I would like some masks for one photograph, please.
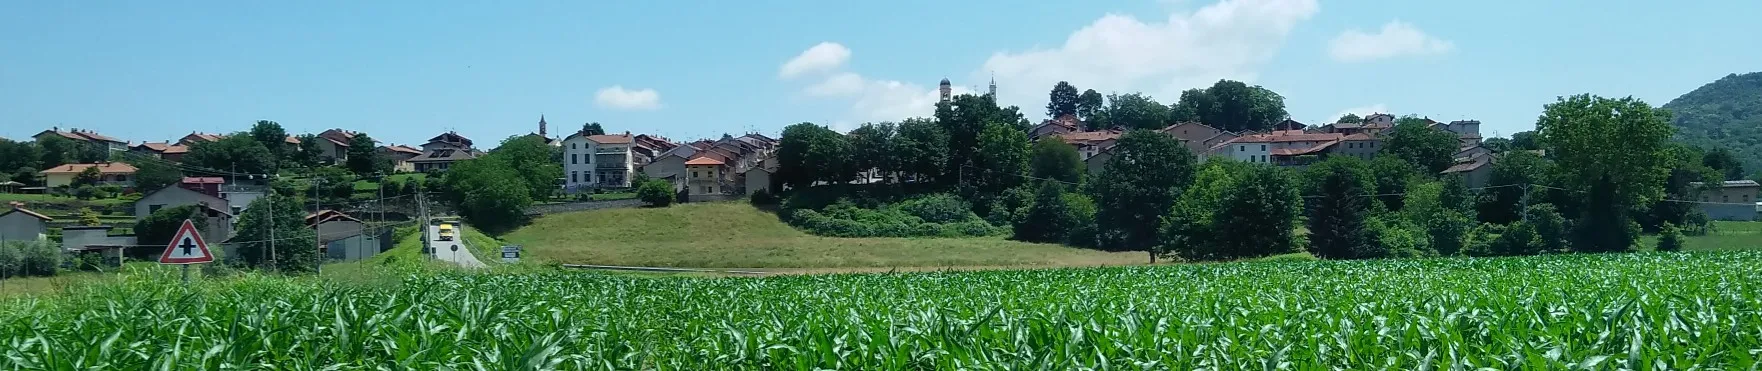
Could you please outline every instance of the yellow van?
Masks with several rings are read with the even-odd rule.
[[[439,240],[444,241],[450,241],[454,239],[455,234],[454,229],[452,224],[443,223],[438,226],[438,236]]]

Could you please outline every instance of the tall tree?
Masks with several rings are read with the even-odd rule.
[[[507,160],[512,156],[498,156],[493,155],[455,162],[445,174],[443,191],[465,221],[480,229],[492,233],[498,233],[511,230],[525,221],[525,211],[533,203],[532,190],[521,174],[525,169],[518,169]]]
[[[1668,161],[1666,166],[1668,174],[1665,178],[1663,190],[1665,198],[1682,200],[1693,199],[1700,189],[1693,184],[1697,183],[1709,184],[1720,182],[1725,174],[1721,170],[1709,167],[1704,164],[1705,155],[1697,148],[1679,143],[1673,143],[1667,146]],[[1678,226],[1700,226],[1690,219],[1705,219],[1694,217],[1698,211],[1698,205],[1693,204],[1658,200],[1652,202],[1644,213],[1637,214],[1637,221],[1643,231],[1658,232],[1666,224]]]
[[[184,176],[178,168],[160,159],[146,157],[141,155],[131,155],[126,162],[136,168],[133,180],[136,189],[140,190],[144,193],[152,192],[165,187],[178,184]]]
[[[289,154],[289,165],[305,168],[310,168],[319,166],[319,157],[322,152],[319,141],[323,140],[314,134],[304,134],[297,137],[299,142],[296,149]]]
[[[1121,127],[1127,129],[1159,129],[1164,127],[1169,117],[1169,109],[1149,96],[1139,93],[1123,94],[1108,94],[1107,119],[1107,125]]]
[[[1402,194],[1416,178],[1421,178],[1420,173],[1421,169],[1407,160],[1386,154],[1377,154],[1367,165],[1373,177],[1375,186],[1372,193],[1379,195],[1375,199],[1381,204],[1385,211],[1395,212],[1403,209],[1404,205]]]
[[[1709,168],[1720,172],[1724,180],[1741,180],[1745,176],[1743,165],[1734,152],[1724,147],[1715,147],[1706,152],[1701,160],[1703,165]]]
[[[312,229],[306,227],[304,220],[306,213],[301,207],[298,200],[278,195],[270,195],[253,200],[240,217],[233,241],[246,241],[238,244],[235,250],[239,255],[240,261],[248,266],[275,270],[286,273],[298,273],[316,271],[320,256],[317,250],[318,242]],[[249,141],[249,136],[234,136]]]
[[[1140,250],[1149,252],[1153,263],[1158,252],[1159,239],[1157,235],[1161,217],[1169,211],[1182,190],[1192,183],[1194,170],[1194,157],[1173,137],[1149,130],[1134,130],[1123,135],[1112,150],[1113,156],[1106,161],[1103,171],[1091,185],[1090,193],[1094,197],[1097,208],[1097,226],[1107,247],[1113,250],[1136,251]]]
[[[275,174],[278,169],[276,160],[266,147],[249,136],[238,133],[213,142],[201,142],[193,144],[189,151],[182,159],[183,163],[216,170],[252,174]]]
[[[850,167],[851,151],[848,139],[843,135],[824,127],[811,123],[804,122],[786,127],[783,131],[778,154],[779,163],[778,176],[784,183],[796,189],[804,189],[813,185],[815,181],[841,182],[850,179],[850,174],[846,173]]]
[[[859,171],[866,171],[870,169],[875,169],[885,173],[891,173],[898,170],[897,160],[891,146],[894,140],[896,125],[887,121],[879,124],[871,123],[866,123],[851,131],[848,137],[852,151],[852,166]]]
[[[263,144],[278,161],[284,161],[289,159],[290,149],[286,140],[288,135],[285,129],[277,122],[265,120],[260,120],[255,122],[250,131],[251,138]]]
[[[1673,134],[1668,111],[1658,110],[1635,98],[1610,99],[1586,94],[1560,98],[1557,102],[1546,105],[1537,125],[1538,134],[1557,161],[1566,187],[1588,191],[1584,197],[1584,212],[1576,226],[1585,231],[1573,246],[1579,251],[1625,251],[1633,246],[1638,233],[1628,233],[1632,223],[1627,212],[1661,197],[1666,174],[1666,143]]]
[[[1030,166],[1030,175],[1038,179],[1047,179],[1055,181],[1074,184],[1080,181],[1085,170],[1084,164],[1076,148],[1060,140],[1040,140],[1032,144]]]
[[[1049,101],[1047,105],[1047,116],[1054,119],[1067,114],[1075,115],[1079,112],[1078,108],[1080,100],[1080,96],[1076,88],[1072,85],[1065,81],[1059,81],[1051,90],[1049,96]]]
[[[963,181],[969,178],[957,176],[960,170],[974,166],[979,144],[979,136],[992,123],[1012,125],[1018,130],[1025,132],[1027,125],[1016,107],[1001,108],[997,106],[995,100],[988,96],[966,95],[954,96],[949,102],[938,103],[936,111],[936,120],[948,137],[949,152],[947,170],[956,176],[944,179],[950,181]]]
[[[1350,123],[1354,124],[1363,122],[1362,117],[1353,113],[1346,113],[1340,117],[1335,121],[1338,123]]]
[[[1224,208],[1224,199],[1236,182],[1232,178],[1246,169],[1247,163],[1214,159],[1206,162],[1198,170],[1191,186],[1183,190],[1168,215],[1163,216],[1159,251],[1191,261],[1228,259],[1233,255],[1224,250],[1219,240],[1225,237],[1219,233],[1217,216]]]
[[[530,200],[547,200],[559,189],[559,180],[564,177],[561,161],[556,160],[562,148],[547,144],[544,138],[528,135],[517,135],[506,138],[485,157],[496,157],[500,162],[518,170],[519,178]]]
[[[1367,226],[1372,199],[1366,196],[1374,187],[1370,170],[1363,160],[1344,156],[1333,156],[1306,169],[1306,180],[1313,196],[1308,223],[1308,251],[1314,256],[1326,259],[1350,259],[1363,257],[1365,250],[1371,248],[1376,237]]]
[[[1543,149],[1536,131],[1523,131],[1511,134],[1511,150],[1539,150]]]
[[[1512,150],[1511,140],[1507,138],[1495,137],[1485,139],[1478,145],[1494,153],[1501,153],[1508,152]]]
[[[590,122],[583,124],[581,131],[583,135],[604,135],[605,131],[600,123],[596,122]]]
[[[1495,224],[1507,224],[1519,220],[1522,216],[1525,193],[1529,191],[1530,203],[1542,203],[1542,189],[1531,189],[1527,185],[1547,184],[1550,174],[1554,172],[1552,163],[1533,153],[1521,151],[1498,154],[1497,160],[1492,163],[1492,170],[1481,200],[1477,208],[1480,221]]]
[[[1080,119],[1086,122],[1095,120],[1100,113],[1105,109],[1105,103],[1103,95],[1092,89],[1087,89],[1078,97],[1077,106],[1077,114]]]
[[[1423,121],[1409,117],[1395,125],[1386,141],[1382,152],[1402,159],[1420,166],[1429,174],[1435,175],[1450,167],[1454,161],[1453,155],[1458,151],[1460,142],[1455,133],[1428,127]]]
[[[377,174],[390,174],[392,166],[391,161],[378,151],[376,142],[366,133],[358,133],[350,139],[350,146],[347,151],[346,167],[360,177],[373,177]]]
[[[1033,203],[1023,217],[1012,225],[1014,237],[1019,240],[1033,242],[1062,243],[1073,243],[1073,237],[1077,237],[1079,231],[1092,225],[1094,211],[1092,205],[1085,204],[1089,201],[1078,194],[1066,192],[1071,187],[1055,182],[1043,182],[1036,193]]]
[[[936,180],[943,176],[948,162],[948,138],[946,133],[936,122],[923,118],[910,118],[901,122],[896,129],[897,133],[890,146],[898,168],[903,174],[923,182]]]
[[[48,168],[76,162],[78,153],[81,149],[81,143],[60,136],[52,135],[37,139],[37,143],[41,150],[40,168]]]
[[[1285,169],[1264,165],[1247,165],[1247,171],[1233,178],[1235,182],[1222,199],[1222,207],[1216,219],[1219,233],[1223,238],[1221,248],[1235,257],[1258,257],[1291,252],[1295,250],[1297,245],[1294,231],[1303,207],[1303,201],[1296,180]]]
[[[102,174],[98,167],[93,166],[84,168],[81,172],[77,173],[72,179],[70,185],[75,187],[84,186],[94,186],[102,180]]]
[[[1026,133],[1006,124],[994,123],[989,125],[979,138],[979,150],[972,169],[978,181],[972,184],[974,191],[987,195],[999,194],[1024,182],[1023,174],[1027,173],[1028,159],[1028,140]]]
[[[1190,89],[1183,92],[1177,102],[1171,105],[1169,121],[1174,123],[1187,122],[1200,122],[1205,119],[1204,115],[1214,113],[1217,108],[1215,99],[1204,89]]]
[[[1251,86],[1238,81],[1220,80],[1204,90],[1193,89],[1183,93],[1180,101],[1175,104],[1175,114],[1170,117],[1180,120],[1196,120],[1219,129],[1231,131],[1258,130],[1267,130],[1288,117],[1281,95],[1259,86]]]
[[[12,180],[24,183],[34,183],[37,172],[47,168],[42,162],[43,157],[42,148],[34,142],[24,141],[15,141],[0,139],[0,181]]]

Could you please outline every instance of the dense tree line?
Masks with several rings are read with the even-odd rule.
[[[1230,260],[1304,251],[1319,258],[1336,259],[1470,255],[1480,256],[1632,250],[1641,231],[1681,233],[1707,224],[1692,205],[1668,200],[1689,199],[1699,190],[1691,184],[1725,178],[1742,168],[1729,152],[1671,144],[1668,114],[1636,100],[1574,95],[1545,106],[1537,130],[1486,143],[1496,156],[1487,188],[1470,190],[1462,176],[1440,174],[1457,161],[1458,137],[1417,116],[1403,116],[1385,135],[1385,148],[1370,160],[1336,155],[1300,170],[1216,159],[1200,165],[1176,139],[1153,130],[1178,121],[1197,121],[1228,130],[1265,130],[1286,118],[1281,97],[1269,90],[1222,80],[1210,88],[1187,90],[1176,104],[1165,106],[1142,94],[1100,95],[1061,81],[1049,93],[1046,116],[1083,116],[1091,126],[1126,129],[1097,173],[1091,173],[1074,147],[1057,140],[1028,141],[1019,112],[980,96],[961,96],[940,105],[934,118],[864,125],[846,135],[809,122],[791,126],[784,131],[780,175],[791,190],[852,183],[854,174],[872,169],[884,175],[880,184],[813,192],[816,201],[785,193],[785,219],[795,210],[823,211],[833,204],[848,220],[814,222],[854,231],[849,223],[893,219],[852,211],[859,209],[887,210],[905,194],[939,192],[961,197],[980,218],[1008,228],[1015,239],[1082,246],[1191,260]],[[1340,122],[1363,120],[1348,114]]]

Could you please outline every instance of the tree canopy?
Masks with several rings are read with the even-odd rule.
[[[1128,94],[1111,94],[1107,96],[1108,105],[1105,110],[1104,119],[1091,122],[1092,129],[1104,129],[1114,127],[1119,127],[1127,129],[1159,129],[1166,126],[1169,119],[1169,108],[1156,101],[1150,96],[1138,92]]]
[[[1076,148],[1060,140],[1041,140],[1033,143],[1030,156],[1030,175],[1039,179],[1048,179],[1066,183],[1076,183],[1080,181],[1086,169],[1082,159]]]
[[[1052,89],[1049,95],[1049,101],[1047,105],[1047,117],[1052,118],[1057,118],[1064,115],[1076,115],[1079,111],[1079,103],[1081,99],[1076,87],[1065,81],[1059,81]]]
[[[1097,224],[1105,249],[1151,252],[1153,262],[1159,242],[1158,231],[1162,218],[1174,204],[1182,189],[1192,184],[1195,165],[1195,158],[1173,137],[1149,130],[1136,130],[1125,133],[1118,141],[1101,174],[1091,184],[1090,192],[1097,205]]]
[[[1206,89],[1192,89],[1185,91],[1171,109],[1169,119],[1176,122],[1197,121],[1222,130],[1235,132],[1251,130],[1263,131],[1288,118],[1282,95],[1259,86],[1251,86],[1238,81],[1221,80]]]
[[[911,118],[903,121],[898,125],[894,139],[890,145],[893,158],[899,171],[908,176],[925,181],[937,180],[944,176],[943,172],[948,162],[948,136],[941,126],[932,120],[921,118]]]
[[[841,182],[849,180],[852,174],[847,173],[852,167],[847,164],[852,160],[852,151],[847,137],[828,128],[811,123],[804,122],[786,127],[783,131],[778,152],[778,176],[784,184],[796,189],[801,189],[811,186],[815,181]]]
[[[1382,152],[1419,166],[1430,174],[1436,174],[1448,168],[1453,164],[1454,154],[1458,151],[1460,142],[1455,133],[1428,127],[1426,123],[1410,116],[1398,121],[1389,134]]]
[[[255,122],[249,132],[253,140],[263,144],[278,161],[284,161],[289,159],[289,150],[291,149],[286,141],[288,135],[285,129],[277,122],[265,120],[260,120]]]
[[[274,269],[281,272],[294,273],[314,272],[321,257],[317,250],[318,242],[314,231],[305,225],[304,218],[306,214],[296,199],[278,195],[269,195],[255,199],[239,217],[234,241],[242,241],[235,250],[239,254],[240,261],[248,266]],[[249,136],[234,136],[249,141]]]
[[[210,169],[250,174],[275,174],[278,170],[276,158],[262,143],[243,133],[237,133],[213,142],[199,142],[192,145],[188,153],[181,159],[184,163]]]
[[[1076,113],[1080,119],[1086,122],[1096,120],[1098,115],[1105,109],[1105,99],[1103,95],[1092,89],[1086,89],[1078,98],[1076,106],[1077,111]]]
[[[515,135],[504,139],[498,146],[483,157],[493,157],[516,170],[524,190],[532,200],[546,200],[559,189],[559,180],[564,177],[561,160],[559,162],[561,148],[549,145],[544,138],[528,135]]]
[[[359,177],[372,177],[376,175],[389,174],[392,170],[392,165],[390,160],[377,150],[377,143],[366,133],[358,133],[350,139],[350,146],[347,151],[346,167]]]
[[[1662,197],[1668,157],[1666,145],[1674,130],[1669,123],[1669,114],[1632,97],[1614,99],[1588,95],[1575,95],[1544,106],[1544,112],[1537,122],[1538,134],[1559,165],[1558,169],[1565,187],[1583,191],[1584,214],[1579,224],[1585,232],[1573,247],[1585,251],[1624,251],[1632,247],[1638,231],[1631,231],[1633,222],[1628,212]]]
[[[580,132],[584,135],[603,135],[606,133],[601,124],[597,122],[589,122],[584,124]]]
[[[1374,189],[1373,176],[1365,162],[1356,158],[1344,156],[1336,156],[1312,165],[1306,170],[1305,177],[1313,205],[1308,221],[1308,252],[1317,257],[1331,259],[1367,258],[1367,250],[1371,248],[1376,237],[1368,226],[1372,201],[1367,195]]]

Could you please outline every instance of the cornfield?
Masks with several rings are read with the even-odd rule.
[[[1124,268],[724,278],[651,278],[564,272],[506,274],[418,273],[388,286],[338,287],[313,280],[246,278],[185,289],[172,280],[111,285],[53,297],[0,303],[0,368],[95,370],[274,368],[293,369],[753,369],[776,370],[849,369],[1405,369],[1757,369],[1762,338],[1762,253],[1757,252],[1572,255],[1501,259],[1452,259],[1351,262],[1279,262]]]

